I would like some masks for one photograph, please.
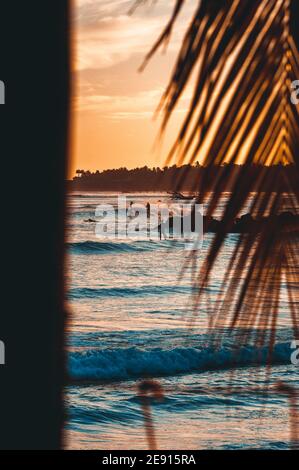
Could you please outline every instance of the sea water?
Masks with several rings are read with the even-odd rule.
[[[159,449],[249,449],[253,448],[286,449],[290,447],[289,401],[286,396],[275,390],[266,395],[259,392],[265,389],[267,350],[248,344],[236,352],[229,335],[224,332],[222,345],[214,349],[211,345],[207,319],[215,306],[227,264],[238,240],[237,233],[228,236],[216,265],[206,294],[208,299],[190,327],[192,315],[193,274],[203,261],[214,234],[205,234],[203,248],[196,254],[196,267],[189,266],[180,279],[180,274],[188,253],[182,241],[141,239],[137,240],[98,239],[95,234],[95,211],[98,204],[117,204],[117,193],[73,193],[68,196],[67,249],[67,362],[69,382],[65,392],[67,418],[65,426],[65,447],[69,449],[148,449],[138,385],[143,379],[151,377],[163,387],[163,400],[152,400],[151,407],[157,444]],[[282,381],[298,388],[298,366],[291,362],[293,334],[290,327],[286,293],[283,288],[280,302],[278,326],[271,373],[267,379],[271,385]],[[170,202],[168,194],[127,194],[128,200],[138,204]]]

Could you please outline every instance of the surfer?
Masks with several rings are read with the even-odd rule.
[[[150,204],[148,201],[146,205],[147,218],[149,219],[150,217]]]
[[[127,216],[130,218],[133,217],[134,213],[132,206],[133,206],[133,201],[131,201],[129,205],[129,207],[127,207],[126,212],[127,212]]]

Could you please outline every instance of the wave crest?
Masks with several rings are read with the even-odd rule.
[[[78,254],[117,253],[142,252],[155,250],[158,248],[162,248],[169,247],[169,243],[162,242],[158,243],[158,242],[142,240],[131,242],[114,242],[104,241],[106,242],[94,241],[72,242],[67,243],[67,248],[72,252]]]
[[[105,381],[126,380],[147,377],[170,376],[208,370],[255,365],[266,365],[267,359],[268,347],[258,348],[249,345],[237,351],[227,347],[216,350],[209,348],[176,348],[168,350],[157,348],[149,350],[144,350],[137,348],[97,350],[89,350],[82,352],[70,352],[68,364],[70,377],[74,380],[98,380]],[[277,343],[274,348],[272,359],[272,364],[286,364],[290,362],[290,343]]]

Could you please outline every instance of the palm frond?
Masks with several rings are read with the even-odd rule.
[[[194,309],[200,313],[205,291],[208,287],[214,267],[222,246],[236,219],[249,204],[251,212],[259,222],[259,229],[241,235],[227,269],[219,298],[210,320],[211,327],[226,326],[233,330],[240,324],[246,332],[244,342],[255,331],[255,341],[261,344],[268,340],[270,354],[273,347],[277,325],[282,281],[286,279],[291,320],[297,335],[299,324],[298,297],[296,283],[299,268],[298,223],[299,193],[299,108],[290,102],[291,82],[299,78],[299,54],[290,30],[290,0],[202,0],[197,2],[192,20],[187,28],[170,80],[159,105],[162,116],[161,132],[165,132],[170,119],[192,77],[196,78],[190,105],[176,139],[167,157],[167,163],[175,160],[177,164],[200,162],[206,168],[205,179],[198,183],[198,201],[207,205],[207,217],[213,217],[224,192],[232,187],[222,218],[221,230],[216,233],[205,262],[196,277],[197,295]],[[170,21],[146,58],[145,64],[169,38],[185,0],[177,0]],[[250,169],[253,164],[263,165],[257,182],[251,175]],[[234,178],[231,169],[235,163],[243,165],[238,177]],[[214,166],[226,166],[215,179]],[[291,163],[294,169],[291,175],[285,169]],[[275,171],[268,172],[268,166],[275,166]],[[176,181],[173,186],[179,186],[180,182]]]

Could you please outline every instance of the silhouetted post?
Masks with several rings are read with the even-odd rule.
[[[141,404],[144,420],[145,429],[149,448],[149,450],[157,450],[157,444],[154,424],[152,416],[151,407],[151,401],[152,397],[158,400],[162,400],[164,396],[162,386],[157,381],[151,380],[143,380],[138,386],[138,392]]]

